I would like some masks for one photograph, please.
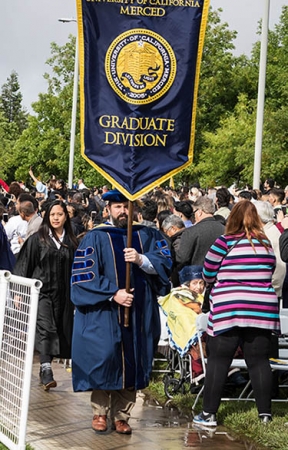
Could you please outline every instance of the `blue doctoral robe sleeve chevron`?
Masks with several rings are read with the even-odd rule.
[[[111,245],[107,234],[92,231],[85,236],[77,250],[75,256],[72,270],[71,287],[71,299],[75,306],[82,306],[95,305],[100,302],[107,301],[118,291],[116,267],[112,263],[108,265],[104,261],[113,261],[113,254]]]

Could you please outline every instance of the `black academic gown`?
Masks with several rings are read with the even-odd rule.
[[[66,234],[62,243],[67,245],[67,247],[62,246],[59,250],[51,238],[51,247],[40,241],[38,232],[29,237],[25,242],[20,252],[13,272],[17,275],[29,278],[34,278],[42,281],[43,285],[40,291],[37,319],[36,332],[36,340],[35,345],[40,354],[45,355],[57,356],[69,359],[71,356],[71,344],[74,308],[70,300],[70,282],[71,270],[74,254],[74,246]]]

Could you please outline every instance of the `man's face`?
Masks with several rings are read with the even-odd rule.
[[[127,228],[128,220],[128,201],[126,202],[117,203],[119,202],[112,202],[109,206],[108,204],[108,208],[110,212],[110,218],[114,226],[115,226],[119,228]]]

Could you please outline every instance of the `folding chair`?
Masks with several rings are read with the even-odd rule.
[[[203,368],[204,377],[206,375],[206,368],[207,360],[205,357],[204,353],[201,339],[201,335],[207,330],[208,319],[209,313],[204,314],[200,314],[197,319],[196,325],[197,329],[198,340],[200,347],[200,351]],[[250,379],[249,379],[242,389],[238,396],[234,397],[225,397],[221,398],[221,401],[256,401],[252,396],[253,392]],[[280,357],[284,359],[276,359],[270,358],[270,365],[272,370],[284,371],[288,371],[288,359],[285,359],[283,352],[281,352],[281,345],[280,347]],[[235,368],[247,370],[247,366],[244,359],[233,359],[230,368]],[[282,314],[281,325],[281,332],[282,330],[282,322],[283,324],[283,330],[286,329],[288,334],[288,311]],[[196,397],[193,405],[191,410],[194,410],[197,404],[199,399],[202,394],[204,389],[204,384]],[[272,399],[272,401],[283,402],[287,402],[288,398],[280,399]],[[288,341],[285,340],[286,350],[288,353]],[[284,385],[280,385],[279,387],[288,387],[288,386]],[[280,316],[281,319],[281,313]]]

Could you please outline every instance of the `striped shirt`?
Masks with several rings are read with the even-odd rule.
[[[221,235],[212,245],[205,258],[203,273],[203,277],[207,283],[215,283],[210,294],[210,310],[207,333],[211,336],[215,336],[229,330],[234,327],[253,327],[267,329],[276,331],[280,330],[278,299],[272,284],[272,276],[277,262],[272,248],[268,241],[269,247],[268,251],[256,238],[252,238],[254,249],[245,235],[227,255],[228,250],[239,240],[240,235]]]

